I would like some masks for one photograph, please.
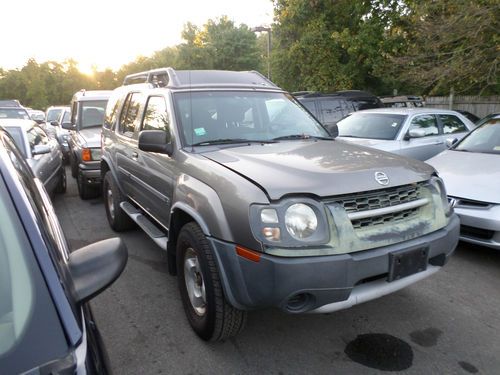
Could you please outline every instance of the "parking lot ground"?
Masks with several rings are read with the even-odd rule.
[[[388,296],[349,309],[326,315],[289,315],[276,310],[250,312],[246,329],[237,337],[222,343],[207,343],[199,339],[190,328],[184,313],[178,290],[176,278],[168,274],[165,254],[140,230],[136,229],[120,235],[128,246],[129,260],[123,275],[111,287],[93,300],[91,304],[116,374],[373,374],[395,371],[406,374],[500,374],[500,253],[486,248],[461,243],[450,261],[440,272],[421,282]],[[68,192],[54,199],[55,208],[72,250],[92,242],[118,235],[109,228],[101,198],[82,202],[78,196],[74,180],[68,177]]]

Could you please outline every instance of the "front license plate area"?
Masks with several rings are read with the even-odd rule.
[[[426,270],[428,262],[428,258],[429,248],[418,248],[416,249],[399,251],[397,252],[389,253],[389,272],[387,281],[391,282],[422,271]]]

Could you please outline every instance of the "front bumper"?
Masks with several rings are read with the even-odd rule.
[[[226,298],[235,307],[246,310],[269,307],[277,307],[289,313],[300,313],[314,311],[323,313],[343,309],[381,296],[395,291],[413,283],[437,271],[445,264],[457,245],[460,223],[457,216],[453,215],[446,227],[424,236],[400,243],[375,249],[346,254],[295,258],[279,257],[261,253],[260,262],[251,261],[237,255],[233,244],[209,238],[215,253]],[[389,283],[385,280],[389,271],[389,254],[397,251],[414,249],[428,247],[429,261],[427,270]]]
[[[455,212],[459,215],[461,222],[461,227],[460,240],[471,243],[488,247],[495,249],[500,250],[500,205],[495,205],[488,208],[479,208],[455,207]]]
[[[86,184],[91,185],[100,185],[102,177],[101,179],[100,162],[98,161],[94,161],[96,162],[82,163],[79,164],[79,172]]]

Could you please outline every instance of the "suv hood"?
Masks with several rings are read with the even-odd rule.
[[[271,144],[256,144],[227,148],[204,152],[203,156],[226,167],[259,185],[272,200],[279,199],[287,194],[310,194],[322,197],[372,190],[412,183],[428,179],[433,172],[433,168],[424,163],[384,152],[339,141],[327,141],[301,140],[299,141],[287,141]],[[385,172],[391,182],[384,187],[375,180],[375,172]]]
[[[81,129],[78,132],[78,136],[79,136],[83,144],[90,148],[99,148],[101,145],[101,127],[93,127],[89,128]]]

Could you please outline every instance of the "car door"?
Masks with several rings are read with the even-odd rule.
[[[141,193],[139,183],[137,180],[138,170],[138,133],[136,130],[139,124],[143,107],[143,94],[139,92],[130,92],[127,96],[120,115],[116,133],[117,139],[115,150],[117,169],[124,193],[135,201],[139,201]]]
[[[468,127],[465,122],[457,116],[452,114],[438,114],[437,117],[439,121],[442,131],[441,140],[446,143],[446,140],[451,139],[451,140],[456,139],[460,140],[474,127],[471,122]]]
[[[55,140],[51,140],[41,128],[37,126],[32,126],[26,133],[30,150],[28,158],[29,158],[28,162],[34,173],[43,183],[47,191],[51,192],[56,186],[59,175],[58,173],[61,166],[61,156]],[[37,154],[36,153],[37,146],[48,146],[48,152]]]
[[[420,160],[426,160],[440,152],[446,148],[444,141],[441,138],[437,119],[434,114],[418,114],[408,118],[407,123],[403,132],[403,138],[401,142],[401,149],[400,153],[405,156]]]
[[[173,193],[173,188],[177,174],[175,171],[176,165],[174,160],[169,155],[143,151],[139,150],[138,162],[140,166],[137,177],[139,178],[143,193],[139,202],[144,210],[149,213],[164,226],[168,228],[171,201]],[[147,98],[143,118],[141,123],[140,130],[159,130],[168,132],[168,138],[171,139],[171,121],[167,107],[167,103],[164,97],[159,95],[152,95]]]

